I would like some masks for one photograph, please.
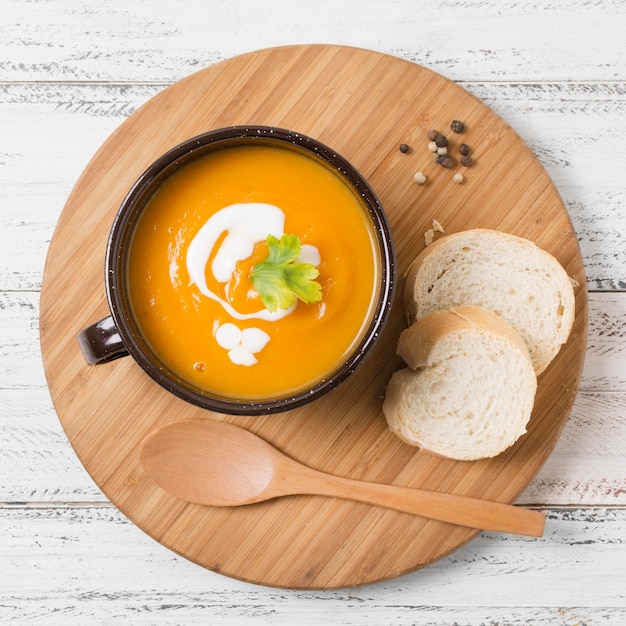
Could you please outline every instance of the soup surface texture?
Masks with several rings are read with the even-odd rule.
[[[345,360],[366,329],[375,308],[379,278],[379,260],[371,221],[361,199],[338,174],[320,159],[280,144],[244,145],[222,148],[195,159],[168,178],[149,200],[135,228],[128,258],[128,283],[132,309],[143,336],[159,360],[197,390],[222,397],[245,400],[277,399],[302,391],[331,374]],[[315,264],[322,291],[321,300],[271,312],[265,308],[249,277],[251,269],[268,256],[267,235],[279,238],[284,234],[297,235],[302,246],[299,261]]]

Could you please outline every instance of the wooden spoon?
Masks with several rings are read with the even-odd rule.
[[[472,528],[534,536],[543,535],[545,517],[541,513],[505,504],[468,497],[383,484],[363,482],[327,474],[305,466],[290,458],[251,432],[234,425],[209,419],[190,419],[170,423],[150,434],[141,445],[140,460],[149,476],[161,487],[173,495],[190,502],[213,506],[234,506],[251,504],[283,496],[301,494],[332,496],[366,503]]]

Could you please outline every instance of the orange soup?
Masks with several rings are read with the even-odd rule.
[[[157,358],[180,377],[203,392],[228,398],[259,401],[280,398],[309,388],[335,371],[360,341],[374,313],[380,280],[380,264],[372,223],[362,200],[339,174],[320,159],[286,146],[246,144],[215,150],[184,166],[164,182],[148,203],[134,231],[128,259],[129,294],[137,324]],[[267,256],[267,235],[280,237],[283,233],[297,236],[302,246],[302,261],[316,265],[322,300],[272,312],[265,308],[250,279],[250,270]]]

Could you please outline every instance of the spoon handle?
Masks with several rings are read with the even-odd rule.
[[[507,504],[463,496],[390,485],[363,482],[316,472],[314,481],[309,477],[310,490],[304,490],[300,493],[313,493],[353,500],[396,510],[441,521],[478,529],[539,537],[543,535],[545,523],[545,517],[542,513]]]

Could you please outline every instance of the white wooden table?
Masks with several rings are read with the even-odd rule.
[[[501,624],[626,624],[626,43],[626,4],[619,0],[538,0],[530,4],[507,0],[351,0],[341,1],[224,0],[0,0],[0,440],[0,624],[344,624],[348,625]],[[184,560],[143,534],[108,502],[79,463],[61,429],[46,388],[38,341],[39,290],[47,247],[66,198],[88,160],[106,138],[135,109],[166,86],[199,69],[242,52],[279,45],[310,42],[335,43],[373,49],[415,61],[458,82],[501,114],[532,148],[557,185],[574,222],[586,264],[590,305],[590,335],[581,389],[568,424],[552,456],[518,501],[548,515],[545,537],[536,540],[486,532],[454,554],[425,569],[389,582],[346,590],[302,592],[254,586],[215,574]]]

